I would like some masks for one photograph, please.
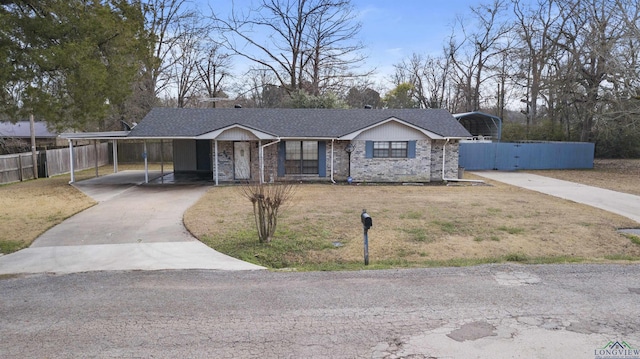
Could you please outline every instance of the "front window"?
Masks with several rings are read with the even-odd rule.
[[[285,141],[285,174],[318,174],[318,141]]]
[[[375,141],[373,144],[373,158],[408,158],[408,153],[407,151],[408,147],[408,142],[404,141]]]

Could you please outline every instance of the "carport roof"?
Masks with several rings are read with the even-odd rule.
[[[475,112],[471,112],[455,114],[453,116],[474,136],[490,136],[498,140],[501,138],[502,124],[502,120],[500,117],[476,111]]]
[[[394,118],[443,137],[454,138],[465,138],[471,135],[447,110],[433,109],[385,109],[381,110],[371,109],[287,109],[239,108],[225,109],[196,109],[154,108],[130,133],[127,137],[146,138],[166,138],[195,137],[221,129],[241,125],[283,138],[339,138]]]

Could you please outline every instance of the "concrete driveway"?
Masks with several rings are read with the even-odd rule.
[[[633,195],[556,179],[522,172],[480,171],[474,171],[473,174],[489,179],[519,187],[528,189],[598,208],[624,216],[640,223],[640,196]]]
[[[44,233],[28,248],[0,258],[0,274],[33,273],[66,273],[111,270],[217,269],[222,270],[253,270],[265,268],[238,260],[215,251],[194,238],[185,228],[182,221],[183,213],[211,187],[204,185],[138,185],[139,174],[126,171],[78,183],[76,187],[98,201],[98,204],[68,219]]]

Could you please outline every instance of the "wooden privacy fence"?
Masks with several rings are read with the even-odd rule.
[[[26,180],[33,179],[33,164],[31,152],[0,156],[0,183],[8,183]],[[46,150],[38,151],[38,173],[39,177],[47,177],[70,172],[70,165],[69,148],[61,148],[63,149]],[[74,170],[80,170],[92,168],[96,166],[96,159],[98,167],[109,164],[108,143],[101,143],[96,145],[90,145],[74,147]]]
[[[33,173],[33,158],[31,152],[26,152],[24,153],[5,155],[0,156],[0,184],[8,183],[32,179],[34,178]]]
[[[517,143],[486,143],[460,142],[459,166],[469,170],[523,170],[546,169],[589,169],[593,168],[595,146],[593,143],[563,142]]]
[[[74,153],[74,171],[92,168],[105,165],[109,164],[109,148],[107,143],[98,143],[100,144],[73,147]],[[49,150],[46,151],[46,171],[45,176],[47,177],[70,172],[70,165],[69,148],[61,148],[63,149]]]
[[[144,143],[140,141],[118,141],[118,163],[139,163],[144,161],[143,153],[144,151]],[[162,143],[158,140],[154,141],[150,139],[147,143],[147,158],[149,162],[173,162],[173,141],[164,140]],[[109,153],[110,159],[112,162],[112,143],[109,143]]]

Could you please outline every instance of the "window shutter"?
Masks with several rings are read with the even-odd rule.
[[[416,141],[414,140],[415,141],[410,141],[408,142],[407,157],[410,158],[416,158]]]
[[[326,156],[326,142],[324,141],[319,141],[318,144],[318,171],[319,177],[325,177],[327,176],[326,171]]]
[[[285,142],[283,141],[278,144],[278,169],[277,173],[278,177],[284,177],[285,175],[285,155],[286,151]]]
[[[373,158],[373,141],[366,141],[365,148],[365,158]]]

